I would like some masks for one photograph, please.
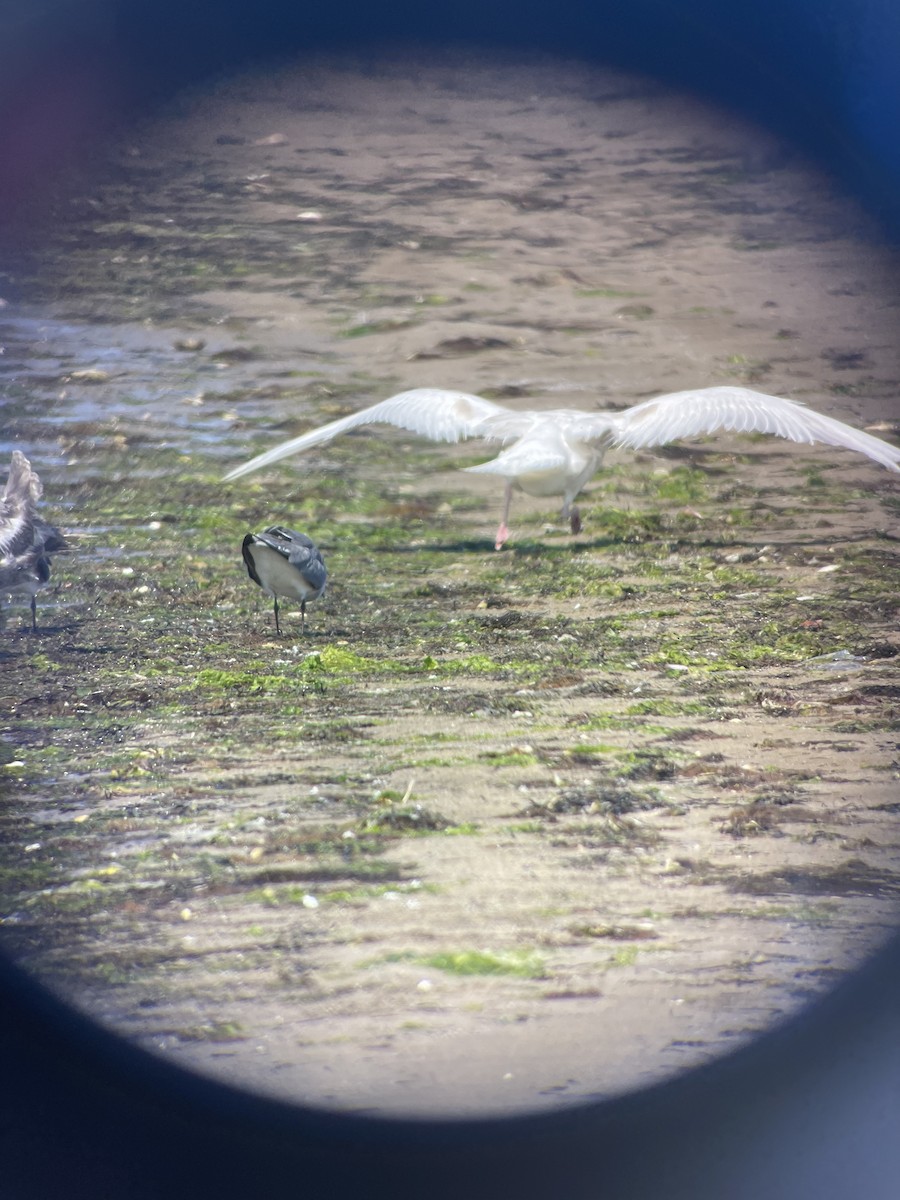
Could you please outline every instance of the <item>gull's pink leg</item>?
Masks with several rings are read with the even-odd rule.
[[[495,543],[495,550],[500,551],[509,536],[508,520],[512,494],[512,481],[507,481],[505,492],[503,513],[500,524],[498,528]]]

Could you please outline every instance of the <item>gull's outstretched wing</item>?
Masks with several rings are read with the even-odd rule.
[[[259,469],[282,458],[330,440],[339,434],[366,424],[385,423],[413,432],[434,441],[456,442],[462,439],[479,435],[481,425],[489,418],[507,414],[509,410],[475,395],[442,389],[422,388],[400,393],[377,404],[281,444],[229,472],[224,478],[230,480]]]
[[[725,386],[670,394],[645,401],[613,416],[612,442],[633,449],[665,444],[678,439],[712,434],[719,431],[771,434],[800,443],[823,443],[856,451],[895,471],[900,471],[900,449],[849,425],[819,413],[797,402],[738,387]]]

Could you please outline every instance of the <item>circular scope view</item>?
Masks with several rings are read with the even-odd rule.
[[[549,1109],[642,1086],[730,1051],[823,993],[886,939],[898,919],[898,822],[898,264],[866,217],[794,149],[726,113],[634,75],[550,58],[397,52],[304,60],[215,82],[122,130],[59,180],[2,260],[1,631],[0,943],[39,979],[133,1043],[218,1079],[306,1104],[377,1114],[470,1115]],[[309,433],[304,442],[242,473],[240,467]]]

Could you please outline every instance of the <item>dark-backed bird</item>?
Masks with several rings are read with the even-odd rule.
[[[22,594],[30,596],[32,628],[36,633],[36,593],[49,583],[51,562],[50,555],[66,548],[66,540],[57,528],[36,515],[36,508],[43,491],[41,481],[22,451],[14,450],[12,456],[7,483],[0,497],[0,593],[9,595]]]
[[[895,471],[900,470],[900,448],[792,400],[731,385],[673,393],[650,399],[620,411],[589,412],[574,410],[515,411],[478,396],[450,390],[424,388],[403,392],[370,407],[286,441],[229,472],[224,479],[231,480],[293,454],[328,441],[342,433],[367,424],[386,423],[437,441],[454,442],[473,437],[506,446],[495,459],[463,470],[501,476],[505,481],[503,513],[494,546],[499,550],[507,540],[510,503],[514,488],[537,497],[562,495],[562,516],[570,521],[573,534],[581,531],[581,517],[573,501],[598,469],[608,448],[621,447],[637,450],[720,432],[770,434],[800,443],[822,443],[856,451]]]
[[[302,628],[306,629],[306,603],[321,597],[326,588],[327,572],[323,557],[308,535],[280,526],[271,526],[261,534],[247,533],[242,544],[242,553],[250,578],[261,587],[266,594],[273,598],[276,633],[281,634],[279,619],[279,597],[300,600]]]

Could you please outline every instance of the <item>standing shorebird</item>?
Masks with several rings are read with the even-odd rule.
[[[13,595],[29,595],[32,620],[32,631],[37,633],[36,612],[36,593],[48,584],[50,576],[50,560],[38,550],[32,549],[22,554],[14,556],[6,556],[0,560],[0,594]]]
[[[321,597],[326,589],[327,573],[323,557],[311,539],[304,534],[279,526],[272,526],[260,534],[247,533],[242,544],[242,554],[250,578],[262,588],[265,593],[273,598],[276,633],[281,634],[279,619],[279,596],[300,600],[302,628],[306,630],[306,603]]]
[[[455,442],[472,437],[507,446],[495,459],[463,470],[498,475],[505,480],[503,515],[494,541],[499,551],[509,537],[508,520],[513,488],[534,496],[563,496],[562,516],[570,521],[573,534],[581,530],[581,517],[573,501],[600,467],[606,450],[617,447],[639,450],[679,440],[722,432],[771,434],[800,443],[819,443],[846,448],[865,455],[892,470],[900,472],[900,448],[791,400],[731,385],[674,393],[650,399],[621,411],[590,412],[574,410],[514,411],[479,396],[441,389],[424,388],[407,391],[279,445],[229,472],[224,479],[234,479],[292,454],[331,440],[341,433],[367,424],[386,423],[436,441]]]
[[[41,481],[24,454],[17,450],[12,455],[7,484],[0,498],[0,594],[29,594],[33,631],[37,632],[36,613],[36,595],[50,580],[50,555],[66,548],[67,543],[58,529],[36,515],[36,507],[43,490]]]

